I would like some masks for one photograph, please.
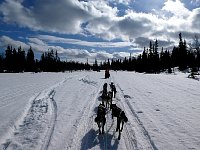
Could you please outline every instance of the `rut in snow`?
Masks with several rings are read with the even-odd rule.
[[[42,149],[43,150],[47,150],[52,137],[53,132],[55,127],[55,123],[57,116],[57,105],[55,101],[54,100],[55,91],[53,90],[51,95],[50,98],[50,103],[52,111],[50,123],[48,127],[48,128],[45,139],[46,139],[43,144]]]
[[[55,124],[55,122],[57,114],[57,108],[56,103],[53,98],[55,94],[55,88],[56,88],[65,82],[68,78],[60,82],[53,86],[41,92],[31,100],[30,101],[30,105],[19,120],[16,123],[14,127],[13,132],[0,147],[0,149],[23,149],[27,147],[29,147],[29,149],[38,149],[37,145],[41,145],[42,149],[46,150],[47,149],[52,136]]]
[[[137,123],[138,126],[142,132],[141,132],[146,138],[146,140],[148,140],[152,148],[152,149],[157,150],[158,150],[158,149],[155,144],[153,140],[152,141],[151,137],[141,121],[140,120],[137,114],[134,110],[129,101],[127,100],[131,97],[129,96],[124,94],[123,91],[117,83],[117,86],[119,90],[119,91],[121,94],[121,99],[123,99],[125,103],[124,105],[122,101],[122,103],[123,107],[128,108],[129,108],[130,112],[132,113],[134,118],[135,118],[136,122],[134,123]],[[126,129],[127,130],[128,130],[127,126]],[[137,144],[135,140],[134,143],[136,143]],[[125,105],[128,107],[123,106]],[[130,133],[128,132],[127,132],[128,134]]]
[[[131,149],[135,150],[138,149],[137,144],[136,138],[135,137],[134,132],[131,131],[131,129],[124,128],[124,130],[122,133],[122,138],[119,142],[118,137],[118,132],[114,131],[116,130],[116,117],[114,121],[111,116],[111,112],[108,108],[107,110],[106,119],[105,129],[105,133],[100,135],[99,134],[97,124],[93,121],[96,116],[97,106],[98,108],[99,103],[101,103],[101,97],[102,92],[101,92],[103,83],[108,83],[108,86],[111,82],[111,78],[105,81],[98,87],[98,89],[87,105],[82,111],[82,116],[78,119],[76,124],[74,125],[75,127],[75,131],[71,131],[74,133],[69,135],[74,135],[70,143],[66,148],[67,149],[79,149],[83,150],[88,149],[107,149],[111,150],[118,149]],[[115,98],[113,100],[116,104],[119,100]],[[109,91],[109,86],[108,89]]]
[[[86,149],[86,147],[88,147],[88,144],[86,144],[92,141],[89,141],[89,137],[87,137],[84,141],[84,142],[86,145],[79,147],[79,143],[76,141],[81,141],[82,137],[84,137],[84,136],[87,132],[96,133],[95,131],[91,131],[91,127],[94,125],[94,119],[95,115],[93,110],[95,109],[95,106],[98,100],[98,98],[101,88],[103,84],[103,81],[99,86],[96,91],[94,91],[93,95],[90,101],[89,99],[87,103],[82,111],[81,110],[82,114],[77,120],[77,121],[74,126],[76,128],[70,132],[72,132],[73,133],[69,135],[74,135],[71,139],[71,140],[70,144],[65,147],[68,149]],[[87,84],[92,82],[83,82]],[[79,80],[82,81],[84,80]],[[93,84],[93,82],[91,83]]]

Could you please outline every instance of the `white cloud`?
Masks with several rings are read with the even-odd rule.
[[[196,8],[198,9],[194,9],[192,12],[190,17],[192,21],[192,23],[191,27],[195,32],[200,33],[200,8]]]
[[[33,18],[33,16],[30,10],[22,6],[20,1],[7,0],[1,4],[0,7],[0,11],[3,15],[3,20],[8,23],[15,23],[19,25],[20,26],[25,27],[27,26],[32,28],[32,27],[36,25],[36,22]]]
[[[28,50],[30,47],[31,46],[33,50],[33,51],[41,53],[49,50],[50,49],[57,50],[58,54],[63,58],[69,60],[81,61],[86,62],[87,57],[89,60],[90,58],[90,62],[93,62],[95,58],[99,60],[100,61],[105,61],[105,60],[114,58],[115,59],[120,59],[124,57],[122,56],[127,56],[130,54],[125,52],[121,52],[115,53],[117,52],[111,53],[109,53],[105,51],[100,51],[94,50],[90,52],[88,50],[82,49],[78,49],[64,48],[60,46],[52,46],[47,44],[49,43],[45,43],[41,40],[36,38],[28,38],[26,39],[30,41],[26,44],[24,42],[18,41],[6,36],[1,36],[0,39],[0,47],[4,49],[9,45],[10,45],[14,48],[18,48],[20,45],[24,50]]]
[[[27,38],[31,44],[32,43],[33,43],[37,45],[47,46],[47,44],[43,41],[37,38]]]
[[[107,0],[112,3],[119,4],[129,5],[130,2],[134,2],[134,0]]]
[[[7,36],[1,36],[0,39],[0,46],[1,48],[5,48],[9,45],[12,45],[12,47],[17,48],[20,46],[26,49],[27,49],[31,46],[29,46],[23,42],[14,40],[11,38]]]
[[[22,5],[21,1],[6,0],[6,1],[0,4],[0,9],[4,22],[9,23],[14,23],[20,26],[30,28],[33,30],[38,30],[52,32],[56,32],[64,34],[88,34],[108,40],[121,39],[126,42],[93,42],[71,39],[65,39],[51,36],[36,37],[37,39],[29,39],[31,43],[43,42],[47,42],[75,44],[83,46],[100,47],[113,47],[113,48],[126,46],[130,46],[131,42],[140,37],[155,39],[159,39],[162,41],[170,41],[174,42],[176,40],[174,34],[180,32],[186,31],[191,34],[200,33],[199,25],[200,27],[200,12],[198,8],[189,11],[180,0],[165,0],[163,8],[161,8],[155,13],[138,13],[131,9],[126,11],[124,15],[118,16],[119,10],[115,7],[110,7],[109,2],[126,3],[132,2],[129,0],[90,0],[86,1],[70,0],[60,0],[59,3],[52,0],[44,1],[46,0],[36,0],[33,6],[28,8]],[[40,39],[41,41],[35,41]],[[41,43],[37,45],[43,45]]]
[[[183,17],[188,17],[190,13],[190,12],[184,5],[180,0],[168,0],[164,3],[164,7],[161,9],[163,10],[171,13],[175,16],[181,17],[185,18]]]
[[[114,48],[127,47],[132,45],[132,43],[130,42],[92,42],[84,41],[76,39],[63,38],[54,36],[44,35],[38,35],[37,37],[38,41],[40,38],[40,42],[42,40],[47,42],[48,43],[54,43],[54,44],[58,43],[73,44],[83,46],[93,47],[110,48]],[[37,38],[32,38],[35,39]]]
[[[5,2],[1,3],[0,7],[0,11],[3,15],[3,20],[7,23],[15,23],[22,27],[26,27],[30,28],[34,30],[38,30],[52,32],[56,32],[68,34],[78,34],[83,33],[82,24],[99,17],[107,17],[111,18],[116,16],[118,11],[117,8],[113,8],[108,5],[106,1],[89,1],[87,2],[75,0],[59,0],[59,2],[52,0],[45,1],[43,0],[38,0],[34,1],[35,5],[30,8],[26,8],[21,1],[6,0]]]

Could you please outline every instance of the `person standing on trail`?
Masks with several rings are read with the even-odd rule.
[[[110,77],[109,70],[110,69],[106,69],[105,72],[105,79]]]

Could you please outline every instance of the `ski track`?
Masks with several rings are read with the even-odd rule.
[[[137,122],[140,127],[142,131],[144,136],[146,136],[147,140],[149,141],[151,145],[154,150],[158,150],[158,149],[155,145],[148,132],[139,118],[137,114],[134,110],[133,108],[127,99],[128,98],[124,98],[125,102],[128,107],[125,107],[128,108],[129,108],[133,115],[137,121]],[[123,97],[126,97],[123,92],[123,90],[119,87],[121,86],[117,85],[120,90],[120,92],[121,92]],[[123,107],[125,108],[124,106]]]
[[[81,112],[82,112],[82,116],[79,117],[81,118],[78,118],[74,126],[76,127],[75,131],[71,131],[74,133],[69,135],[74,135],[71,139],[71,140],[70,144],[65,148],[68,149],[74,150],[79,149],[83,150],[86,149],[92,145],[87,143],[92,143],[90,142],[92,141],[88,142],[88,141],[90,134],[81,142],[83,143],[81,144],[77,142],[81,140],[87,132],[88,133],[91,128],[94,124],[94,119],[95,115],[93,112],[97,103],[99,94],[104,82],[102,81],[100,85],[97,90],[93,94],[93,96],[90,101],[89,99],[88,101],[84,108]],[[82,81],[87,84],[91,84],[94,85],[94,83],[89,81],[85,79],[89,77],[86,76],[86,78],[83,78],[78,81]],[[95,133],[97,132],[95,131],[94,131]]]
[[[115,82],[115,78],[112,76],[108,79],[104,79],[98,84],[94,81],[91,80],[89,75],[87,75],[82,77],[78,76],[78,81],[91,85],[96,89],[92,92],[92,96],[88,99],[81,111],[81,115],[76,118],[76,121],[70,131],[69,135],[73,135],[68,139],[61,139],[68,141],[63,148],[69,150],[75,150],[79,149],[81,150],[94,149],[117,150],[115,149],[140,150],[158,150],[158,149],[149,133],[143,124],[134,107],[129,101],[132,97],[125,95],[123,90],[118,83]],[[21,149],[35,149],[48,150],[51,145],[51,141],[54,134],[57,116],[58,111],[56,101],[54,100],[54,96],[56,93],[56,88],[60,87],[64,83],[69,79],[74,78],[76,75],[75,76],[66,78],[62,81],[57,83],[49,88],[44,90],[37,95],[30,99],[30,107],[26,108],[25,112],[20,119],[16,121],[13,132],[0,147],[0,149],[6,150]],[[112,119],[111,115],[111,111],[107,109],[105,129],[105,133],[100,135],[99,136],[97,124],[93,121],[96,116],[96,111],[98,106],[101,101],[100,97],[102,92],[104,82],[108,83],[108,92],[110,88],[110,84],[112,81],[116,85],[117,91],[116,98],[113,98],[113,103],[115,103],[122,108],[125,112],[128,118],[128,122],[124,124],[124,129],[122,132],[120,142],[117,138],[119,133],[115,131],[116,127],[116,118]],[[161,84],[165,84],[167,88],[171,88],[172,84],[176,89],[178,91],[185,91],[184,87],[178,86],[171,83],[165,82],[161,80],[155,79],[151,77],[151,80],[155,82],[157,85]],[[0,107],[3,107],[12,103],[12,97],[4,95],[0,97],[4,99],[5,104]],[[13,97],[18,96],[23,96],[25,93],[21,90],[16,90]],[[176,125],[176,121],[171,118],[168,118],[169,121]],[[148,89],[145,89],[146,93],[143,95],[148,97]],[[189,93],[195,96],[200,96],[197,94],[195,95],[196,91]],[[141,93],[135,86],[134,90]],[[10,99],[9,103],[7,105],[6,102],[6,101]],[[32,84],[27,87],[33,86]]]
[[[118,132],[116,132],[117,120],[116,118],[112,119],[111,111],[110,110],[107,112],[106,123],[106,128],[107,132],[106,136],[111,135],[111,137],[107,137],[108,140],[109,138],[109,142],[105,144],[107,145],[106,150],[114,149],[112,150],[119,149],[125,149],[129,150],[129,149],[133,150],[137,150],[137,143],[134,132],[133,133],[132,127],[128,125],[125,122],[124,126],[124,130],[122,131],[121,138],[122,139],[118,140]],[[115,86],[116,84],[112,75],[109,79],[108,84],[108,91],[110,91],[110,83],[113,82],[114,82]],[[120,103],[121,99],[121,96],[119,99],[118,94],[116,94],[116,98],[113,98],[113,103]],[[109,130],[108,128],[109,126]],[[117,86],[116,87],[117,89]],[[126,147],[123,147],[124,146]]]
[[[31,149],[41,149],[33,145],[38,145],[39,142],[42,150],[47,150],[54,130],[56,117],[57,117],[57,107],[56,103],[53,98],[55,94],[55,89],[62,84],[72,77],[67,77],[69,78],[66,78],[62,81],[41,92],[31,100],[30,108],[24,112],[24,113],[19,120],[17,120],[13,128],[14,130],[12,135],[1,145],[0,144],[0,149],[6,150],[19,149],[24,149],[23,147]],[[20,93],[18,90],[16,93]],[[23,95],[25,93],[23,93],[19,95]]]
[[[134,150],[151,149],[157,150],[157,149],[148,132],[145,128],[134,110],[127,99],[128,98],[123,92],[119,85],[114,82],[114,78],[110,77],[109,79],[103,80],[97,89],[93,94],[92,98],[87,102],[82,111],[82,115],[77,119],[74,125],[75,128],[71,131],[70,135],[74,135],[72,136],[70,144],[68,142],[64,149],[69,149],[74,150],[79,149],[83,150],[88,149],[103,149],[108,150],[121,148],[122,149],[130,149]],[[6,141],[0,148],[5,149],[23,149],[23,145],[31,149],[35,149],[48,150],[49,145],[51,141],[55,126],[57,115],[57,105],[54,98],[56,91],[55,89],[72,77],[68,77],[68,78],[41,92],[33,99],[31,106],[19,127],[15,127],[15,131],[13,136],[6,140]],[[133,115],[127,115],[130,117],[128,123],[124,123],[124,129],[121,136],[121,140],[118,142],[118,132],[115,131],[116,125],[116,118],[114,121],[111,117],[111,113],[108,109],[106,116],[105,134],[101,135],[98,134],[98,129],[97,125],[94,121],[96,114],[94,111],[98,106],[102,88],[104,83],[108,83],[108,90],[109,92],[111,80],[115,84],[118,92],[116,96],[113,100],[114,103],[118,103],[123,108],[125,112]],[[78,79],[85,84],[89,84],[96,87],[97,83],[89,79],[91,78],[87,75]],[[146,145],[142,145],[141,145],[140,141],[142,137],[142,144],[144,144],[144,140]],[[36,145],[41,145],[41,147],[34,147],[34,143]],[[16,91],[16,94],[20,93],[21,89],[20,91]],[[139,130],[138,133],[135,133],[135,130]],[[143,134],[139,135],[139,139],[137,139],[138,134]],[[129,110],[125,110],[126,107]]]
[[[112,119],[111,115],[111,111],[107,109],[105,129],[105,133],[103,135],[99,135],[98,133],[98,129],[96,124],[94,121],[94,117],[97,115],[92,112],[95,108],[95,106],[98,107],[98,97],[100,97],[102,87],[103,83],[108,83],[108,91],[110,90],[109,85],[113,79],[109,78],[98,87],[96,94],[94,92],[94,95],[92,99],[93,103],[91,104],[89,101],[82,111],[82,115],[75,124],[76,128],[71,135],[74,135],[70,143],[72,143],[65,148],[73,150],[78,149],[84,150],[91,149],[103,149],[108,150],[123,149],[140,150],[145,149],[143,150],[152,149],[157,150],[157,149],[147,131],[142,124],[142,123],[137,116],[137,115],[133,109],[126,101],[125,96],[123,92],[120,88],[119,85],[116,85],[116,88],[119,88],[118,92],[116,96],[113,100],[114,103],[119,103],[123,108],[124,109],[124,104],[128,105],[129,110],[125,110],[123,110],[127,113],[129,111],[129,115],[131,113],[128,123],[124,125],[124,129],[121,136],[122,136],[120,141],[116,138],[118,138],[118,132],[115,131],[116,127],[116,118]],[[137,134],[136,136],[135,131],[135,130],[139,130]],[[142,134],[143,135],[139,135],[139,139],[137,139],[138,134]],[[82,138],[82,142],[81,144],[77,141],[81,141]],[[142,137],[142,143],[141,145],[140,141]],[[88,83],[88,81],[86,82],[82,80],[84,83]],[[122,102],[125,101],[125,104]],[[131,121],[134,120],[136,121]]]
[[[55,123],[57,116],[57,105],[53,98],[55,94],[55,90],[52,90],[52,93],[50,99],[51,99],[50,102],[51,109],[53,110],[52,112],[50,124],[47,131],[45,138],[46,139],[47,139],[44,143],[42,149],[43,150],[47,150],[50,142],[51,140],[52,135],[55,127]]]
[[[9,92],[12,94],[8,94],[4,96],[1,96],[0,99],[2,99],[4,100],[0,102],[4,102],[0,107],[5,107],[9,105],[11,105],[11,104],[16,102],[15,99],[17,97],[23,97],[21,96],[28,94],[22,89],[23,90],[19,90],[16,88],[15,90],[17,91],[13,91]],[[29,84],[31,85],[25,87],[23,88],[27,88],[34,87],[33,85],[35,84]],[[33,91],[36,91],[38,88],[36,85],[35,88],[33,88]],[[43,87],[41,88],[45,87],[45,85],[40,87]]]
[[[124,139],[126,144],[125,144],[127,149],[131,149],[142,150],[151,149],[158,150],[158,149],[155,145],[148,132],[143,125],[138,116],[131,105],[130,104],[128,100],[129,96],[124,94],[123,91],[119,85],[119,84],[116,83],[114,77],[113,79],[114,83],[116,86],[117,90],[116,99],[118,99],[118,102],[116,102],[117,104],[121,106],[121,107],[125,112],[129,118],[128,122],[124,124],[124,130],[122,131],[122,135]],[[123,134],[123,132],[125,129],[125,134]],[[139,142],[143,141],[142,142],[142,143]]]

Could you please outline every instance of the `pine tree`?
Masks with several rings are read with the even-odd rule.
[[[17,56],[17,63],[18,61],[17,66],[18,64],[17,69],[18,67],[17,72],[23,72],[25,69],[26,58],[25,57],[25,51],[23,50],[22,49],[21,45],[18,49]]]
[[[160,53],[160,67],[161,71],[164,71],[165,67],[164,57],[164,53],[163,46]]]
[[[185,70],[187,67],[187,48],[185,39],[183,43],[181,32],[179,35],[179,59],[180,57],[178,64],[179,62],[178,66],[179,64],[179,69],[181,70]]]
[[[147,72],[148,70],[147,71],[148,67],[148,52],[147,51],[149,50],[146,50],[145,46],[142,54],[142,60],[141,64],[142,62],[141,66],[144,72]]]
[[[158,43],[157,38],[154,45],[153,61],[153,69],[155,73],[158,73],[160,69],[159,55],[158,50]]]
[[[93,71],[98,71],[98,63],[96,58],[95,57],[95,61],[93,65]]]
[[[2,73],[4,69],[3,58],[2,54],[0,54],[0,73]]]
[[[147,72],[152,73],[154,69],[152,68],[154,68],[153,59],[154,56],[153,51],[153,46],[151,40],[150,42],[149,48],[148,59],[148,67]]]
[[[26,71],[34,72],[35,70],[35,66],[34,53],[31,47],[30,47],[27,53],[26,62]]]
[[[12,50],[10,46],[8,45],[6,50],[5,53],[5,68],[7,71],[8,72],[12,72]]]

